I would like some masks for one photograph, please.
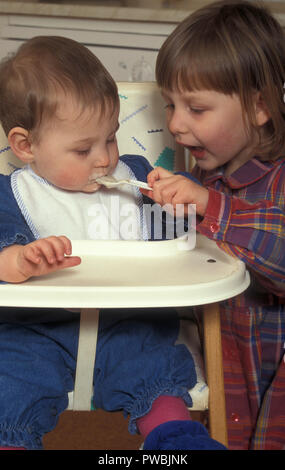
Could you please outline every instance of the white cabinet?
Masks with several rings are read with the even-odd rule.
[[[158,50],[168,35],[174,28],[176,24],[151,23],[104,20],[48,17],[19,15],[1,15],[0,20],[0,59],[16,49],[20,44],[29,38],[39,35],[58,35],[65,36],[78,41],[85,45],[96,54],[110,72],[116,81],[155,81],[155,63]]]

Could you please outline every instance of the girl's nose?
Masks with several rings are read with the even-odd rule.
[[[168,122],[168,126],[169,130],[174,136],[176,135],[183,134],[187,132],[187,125],[184,118],[183,117],[180,113],[174,112],[170,118],[169,116]]]

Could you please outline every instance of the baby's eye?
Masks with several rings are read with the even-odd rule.
[[[82,149],[74,151],[80,156],[87,156],[90,152],[90,148],[86,149]]]
[[[165,109],[169,108],[170,109],[174,109],[174,104],[169,104],[171,103],[165,105]]]

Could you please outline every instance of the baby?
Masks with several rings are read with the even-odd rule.
[[[152,202],[136,188],[128,187],[113,192],[100,186],[96,181],[99,176],[112,175],[119,179],[131,178],[145,181],[151,167],[143,157],[126,155],[120,158],[116,140],[116,132],[118,128],[119,102],[116,84],[101,63],[88,49],[74,41],[58,37],[36,37],[23,44],[15,55],[4,61],[0,68],[0,119],[14,153],[26,165],[9,176],[1,175],[0,226],[0,272],[2,281],[13,283],[78,265],[82,260],[72,254],[71,239],[97,238],[93,225],[90,229],[90,215],[94,214],[94,206],[103,208],[96,219],[99,229],[109,227],[118,238],[126,238],[128,234],[122,234],[118,212],[123,214],[125,207],[132,213],[132,237],[144,240],[151,238],[152,228],[147,225],[142,212],[143,202]],[[100,319],[94,375],[95,407],[110,411],[121,410],[130,415],[129,428],[131,433],[140,432],[145,440],[145,448],[162,448],[156,442],[156,434],[161,435],[161,426],[166,424],[167,448],[223,448],[220,444],[211,440],[203,426],[191,421],[187,407],[192,403],[188,390],[196,384],[195,367],[190,353],[183,344],[176,345],[179,329],[179,320],[174,310],[161,311],[104,311]],[[60,310],[7,309],[0,310],[0,373],[2,385],[0,389],[0,446],[40,449],[42,436],[55,426],[59,415],[68,405],[68,391],[73,391],[78,341],[79,313]],[[112,205],[112,195],[119,197],[119,205]]]

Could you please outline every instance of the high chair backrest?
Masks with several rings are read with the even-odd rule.
[[[161,166],[171,171],[185,170],[185,162],[183,150],[177,146],[172,136],[167,129],[165,114],[165,105],[157,85],[153,82],[144,82],[140,83],[128,82],[120,82],[118,85],[120,100],[120,126],[117,137],[120,155],[127,154],[134,154],[143,155],[154,166]],[[22,166],[21,161],[14,155],[9,146],[8,140],[1,126],[0,127],[0,174],[9,174],[16,168]]]

